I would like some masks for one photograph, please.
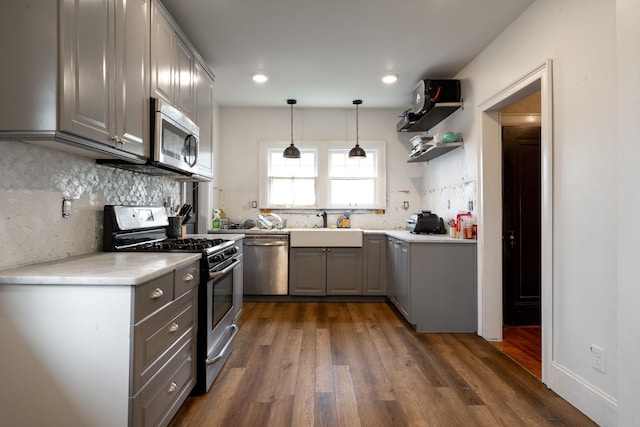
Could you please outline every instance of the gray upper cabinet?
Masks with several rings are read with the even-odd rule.
[[[189,117],[194,118],[194,55],[193,51],[173,20],[159,3],[153,0],[151,15],[151,88],[152,96],[161,98],[178,108]]]
[[[148,82],[149,58],[149,0],[105,0],[99,1],[65,0],[62,15],[62,54],[64,70],[63,91],[63,109],[61,117],[62,130],[145,157],[149,157],[148,135],[149,131]]]
[[[24,2],[9,2],[3,6],[3,12],[0,17],[0,39],[12,41],[2,44],[0,55],[15,66],[0,68],[0,81],[6,82],[0,102],[0,138],[36,143],[96,158],[116,158],[144,164],[149,155],[148,135],[149,59],[149,0],[102,0],[98,1],[60,0],[32,2],[26,8]]]
[[[199,59],[194,63],[195,95],[195,121],[200,129],[200,134],[198,160],[198,166],[199,174],[211,178],[213,177],[213,146],[214,124],[213,116],[214,102],[214,81],[207,69]]]

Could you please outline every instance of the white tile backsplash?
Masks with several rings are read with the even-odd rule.
[[[170,197],[175,201],[180,200],[180,188],[178,183],[171,178],[150,176],[96,164],[94,160],[39,146],[14,141],[0,141],[0,237],[2,244],[0,268],[101,251],[102,236],[103,206],[109,204],[162,205],[165,197]],[[71,214],[69,218],[62,218],[61,212],[63,196],[71,199]]]

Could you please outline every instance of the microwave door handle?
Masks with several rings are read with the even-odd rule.
[[[197,163],[198,151],[198,141],[196,135],[190,134],[185,138],[183,152],[183,159],[190,167],[194,167]]]

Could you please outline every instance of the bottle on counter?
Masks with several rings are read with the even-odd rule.
[[[213,208],[212,213],[212,229],[217,230],[222,228],[222,223],[220,215],[221,211],[218,209]]]

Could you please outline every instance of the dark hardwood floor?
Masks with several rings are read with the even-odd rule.
[[[497,347],[514,360],[537,377],[542,378],[541,347],[541,330],[540,326],[517,326],[512,327],[503,327],[503,341],[496,343]]]
[[[495,347],[474,334],[417,334],[385,303],[329,303],[247,302],[245,306],[234,351],[209,392],[203,396],[189,397],[172,422],[172,426],[497,426],[539,426],[544,425],[587,426],[595,424]]]

